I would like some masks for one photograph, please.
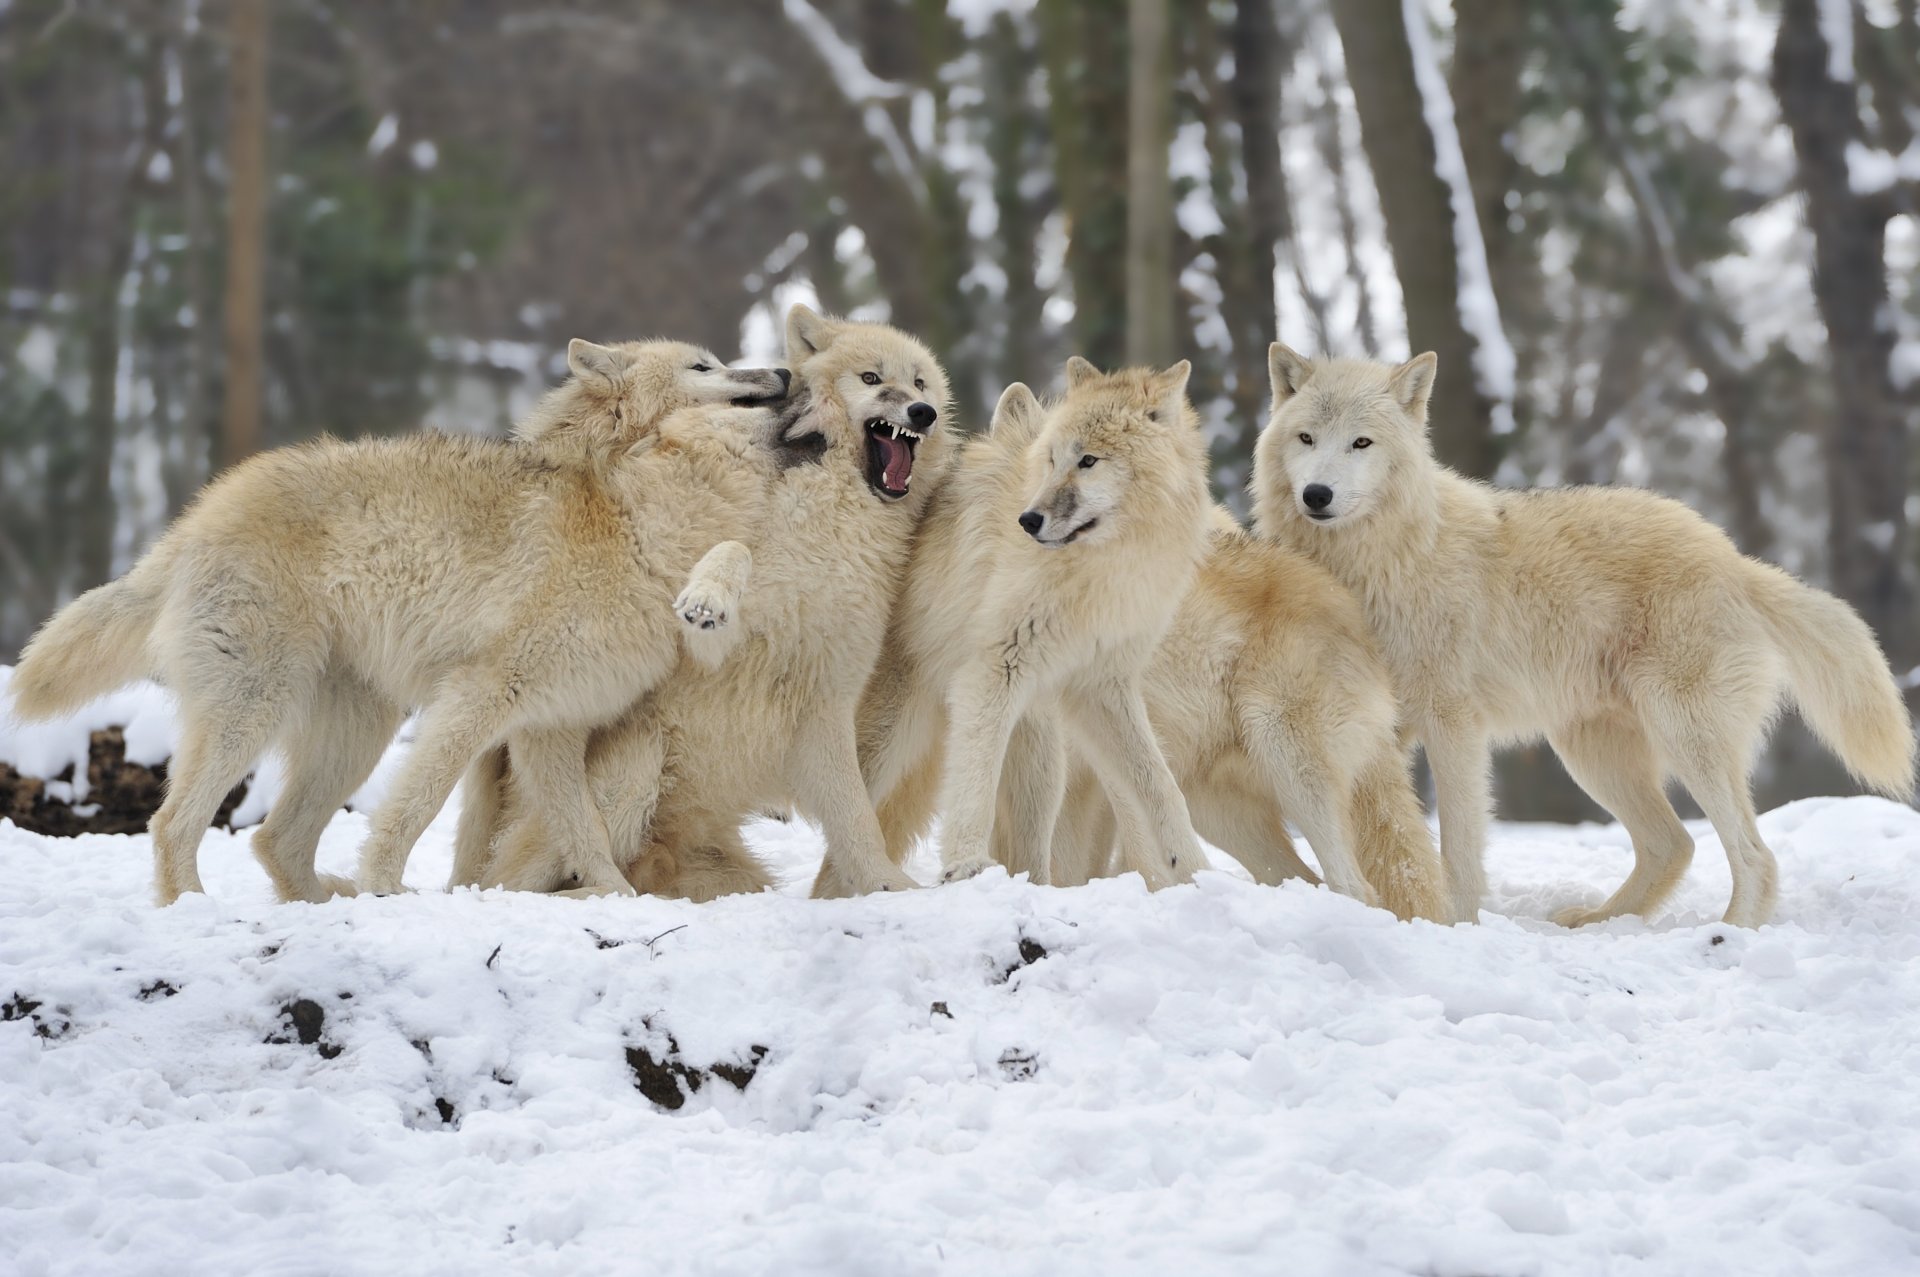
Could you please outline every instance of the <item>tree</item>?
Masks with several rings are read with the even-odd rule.
[[[1861,612],[1895,660],[1907,663],[1916,655],[1912,631],[1913,593],[1906,574],[1910,537],[1905,507],[1912,476],[1907,404],[1895,385],[1892,366],[1895,332],[1887,318],[1890,306],[1885,252],[1887,224],[1897,208],[1890,188],[1876,189],[1853,170],[1850,154],[1865,150],[1867,141],[1853,75],[1853,6],[1808,0],[1785,0],[1773,57],[1772,82],[1794,142],[1798,174],[1815,247],[1814,293],[1827,333],[1835,406],[1822,434],[1829,513],[1827,540],[1832,586]]]
[[[220,452],[221,465],[233,465],[261,448],[265,335],[267,156],[267,56],[268,22],[267,0],[229,0],[230,81],[227,166],[230,175],[224,321],[225,343],[225,392]]]
[[[1126,236],[1127,362],[1160,367],[1172,361],[1174,344],[1173,277],[1174,218],[1169,163],[1173,100],[1173,59],[1168,27],[1168,0],[1129,0],[1129,61]]]
[[[1387,236],[1404,295],[1411,349],[1436,351],[1441,365],[1430,403],[1431,438],[1441,460],[1468,475],[1490,476],[1496,463],[1495,425],[1511,426],[1512,354],[1500,329],[1484,248],[1443,78],[1432,60],[1427,31],[1410,27],[1409,16],[1424,24],[1423,10],[1402,0],[1342,0],[1332,6],[1361,120],[1362,138],[1387,224]]]

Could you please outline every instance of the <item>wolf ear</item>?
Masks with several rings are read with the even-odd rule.
[[[1396,367],[1389,376],[1388,389],[1395,401],[1415,420],[1425,424],[1428,401],[1437,369],[1437,355],[1432,352],[1425,352]]]
[[[1044,411],[1036,396],[1028,386],[1020,382],[1014,382],[1006,387],[996,404],[989,428],[990,437],[1022,445],[1029,443],[1036,436]]]
[[[1156,421],[1166,420],[1177,421],[1185,420],[1185,395],[1192,369],[1191,361],[1183,360],[1153,375],[1149,382],[1150,392],[1156,396],[1154,408],[1149,412],[1149,417]]]
[[[1066,385],[1069,391],[1077,389],[1089,381],[1100,376],[1100,372],[1092,363],[1080,356],[1075,355],[1070,357],[1066,363],[1064,372]]]
[[[567,363],[572,374],[588,385],[596,389],[617,390],[621,373],[625,370],[626,362],[616,350],[574,337],[568,344]],[[604,386],[595,383],[604,382]]]
[[[1269,371],[1273,402],[1276,407],[1301,390],[1312,374],[1313,366],[1311,362],[1284,344],[1276,341],[1269,347]]]
[[[802,303],[796,303],[789,309],[786,326],[786,350],[789,361],[796,363],[827,348],[838,333],[839,324],[820,315]]]

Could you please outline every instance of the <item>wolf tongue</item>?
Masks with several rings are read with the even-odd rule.
[[[912,468],[913,456],[911,447],[905,440],[884,435],[874,436],[883,451],[883,483],[891,491],[903,491],[907,488]]]

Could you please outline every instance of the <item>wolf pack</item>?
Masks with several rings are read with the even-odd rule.
[[[1610,899],[1561,911],[1567,926],[1656,910],[1686,874],[1694,843],[1665,793],[1677,778],[1713,824],[1733,871],[1727,923],[1763,925],[1778,899],[1776,860],[1758,832],[1748,773],[1787,699],[1862,785],[1904,800],[1914,785],[1914,737],[1902,696],[1871,631],[1846,604],[1740,552],[1720,530],[1678,502],[1631,489],[1496,490],[1437,463],[1425,430],[1435,355],[1394,364],[1270,351],[1271,411],[1255,448],[1248,527],[1211,499],[1206,438],[1187,394],[1190,365],[1106,372],[1072,357],[1057,399],[1007,386],[982,433],[960,434],[940,359],[909,333],[791,308],[784,369],[740,370],[685,342],[570,343],[566,376],[504,440],[436,435],[309,443],[261,454],[219,475],[124,577],[83,595],[48,621],[24,652],[11,685],[17,715],[50,718],[143,676],[177,695],[181,735],[152,831],[158,901],[202,890],[196,853],[222,800],[270,748],[285,756],[285,787],[251,844],[281,900],[401,891],[408,853],[457,786],[462,792],[451,885],[587,894],[648,892],[700,900],[774,885],[741,833],[758,813],[797,811],[825,835],[816,896],[916,888],[902,863],[935,823],[943,884],[999,866],[1060,887],[1132,872],[1154,888],[1190,881],[1213,843],[1264,884],[1304,878],[1409,919],[1471,923],[1483,900],[1494,747],[1544,737],[1575,780],[1631,833],[1635,865]],[[321,831],[375,768],[408,713],[418,713],[413,744],[370,822],[353,880],[316,872]],[[1413,747],[1423,748],[1435,786],[1438,850],[1413,781]]]

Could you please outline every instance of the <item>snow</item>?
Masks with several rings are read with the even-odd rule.
[[[43,838],[0,823],[0,1272],[11,1274],[619,1272],[782,1273],[1634,1273],[1906,1273],[1920,1263],[1920,898],[1920,812],[1876,799],[1812,799],[1769,813],[1760,825],[1783,861],[1779,921],[1753,933],[1718,924],[1730,884],[1719,844],[1707,830],[1679,897],[1656,916],[1567,933],[1544,921],[1552,909],[1617,885],[1631,858],[1619,827],[1496,826],[1489,868],[1494,891],[1480,927],[1407,925],[1319,888],[1260,888],[1229,867],[1155,895],[1131,877],[1060,891],[1005,877],[847,902],[803,899],[821,844],[809,827],[760,822],[748,834],[787,886],[708,904],[444,891],[455,813],[442,812],[409,863],[410,895],[278,906],[242,835],[213,831],[200,856],[211,895],[153,908],[146,837]],[[322,868],[349,873],[367,818],[343,812],[322,841]]]
[[[1451,97],[1437,59],[1424,5],[1418,0],[1403,0],[1403,15],[1425,119],[1434,140],[1438,175],[1449,189],[1458,265],[1459,306],[1463,325],[1475,342],[1475,378],[1478,389],[1491,400],[1494,433],[1509,434],[1515,429],[1513,413],[1517,359],[1502,326],[1488,260],[1457,131]]]
[[[1854,77],[1853,40],[1854,0],[1816,0],[1819,31],[1828,49],[1828,77],[1838,83],[1851,83]]]

